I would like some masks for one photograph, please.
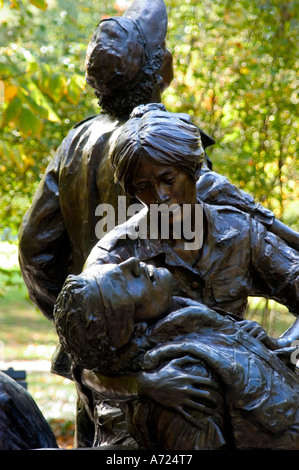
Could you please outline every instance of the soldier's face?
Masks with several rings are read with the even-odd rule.
[[[172,286],[172,274],[165,268],[157,268],[140,261],[136,258],[132,258],[120,264],[119,266],[126,280],[126,284],[129,295],[134,300],[135,306],[135,321],[158,318],[168,310],[171,302]]]
[[[134,303],[134,321],[141,321],[158,318],[169,310],[172,293],[172,274],[165,268],[157,268],[140,261],[136,258],[130,258],[118,265],[108,265],[104,267],[106,277],[112,282],[108,285],[113,285],[113,289],[103,289],[103,282],[101,285],[102,292],[106,298],[110,298],[110,304],[112,304],[117,308],[119,303],[121,305],[125,295]]]

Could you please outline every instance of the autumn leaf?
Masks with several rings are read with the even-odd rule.
[[[4,101],[6,102],[10,102],[16,96],[18,92],[18,88],[14,85],[5,85],[4,88]]]

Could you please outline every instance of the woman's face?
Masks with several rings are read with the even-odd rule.
[[[142,321],[148,319],[153,319],[159,317],[169,310],[172,292],[172,274],[165,268],[156,268],[152,265],[148,265],[140,261],[136,258],[131,258],[126,261],[121,263],[115,267],[115,274],[117,281],[122,283],[122,288],[126,290],[128,294],[135,304],[135,321]]]
[[[173,204],[177,204],[181,206],[184,204],[191,204],[193,207],[196,202],[196,184],[189,175],[178,167],[174,166],[158,165],[154,164],[145,158],[142,158],[135,176],[133,183],[133,190],[136,198],[148,207],[152,204],[166,204],[169,206]]]
[[[155,206],[160,212],[160,217],[157,221],[161,231],[167,230],[171,233],[170,237],[180,238],[184,232],[184,223],[186,215],[186,210],[184,206],[188,205],[190,210],[192,228],[194,227],[195,221],[195,205],[197,201],[196,184],[192,178],[184,171],[176,166],[157,165],[144,158],[140,162],[134,179],[132,187],[135,197],[144,204],[152,211]]]

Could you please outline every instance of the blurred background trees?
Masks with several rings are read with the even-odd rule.
[[[107,6],[104,1],[100,2],[93,1],[86,7],[86,2],[80,1],[74,2],[70,0],[56,1],[32,0],[8,1],[0,2],[0,73],[2,101],[0,97],[0,184],[2,192],[0,206],[0,229],[3,237],[16,236],[22,217],[32,198],[44,170],[67,132],[76,122],[99,111],[92,92],[85,84],[84,71],[86,46],[95,27],[107,10]],[[115,9],[108,6],[109,11],[116,13]]]
[[[216,138],[216,144],[210,152],[215,170],[225,175],[238,186],[250,193],[259,201],[275,212],[277,216],[298,229],[299,210],[298,203],[298,146],[299,142],[298,129],[299,78],[298,71],[298,2],[269,0],[244,0],[233,2],[224,0],[217,2],[206,0],[201,2],[191,0],[187,2],[170,2],[170,15],[169,42],[174,51],[176,68],[173,91],[168,93],[167,100],[174,108],[193,114],[195,122]]]
[[[163,102],[170,111],[189,113],[195,122],[216,139],[216,145],[208,151],[216,171],[225,175],[234,183],[251,194],[293,228],[299,229],[298,145],[299,141],[298,126],[299,81],[298,64],[298,2],[285,0],[243,0],[235,2],[228,1],[166,0],[169,17],[167,45],[174,55],[175,78],[170,88],[164,93]],[[110,2],[102,0],[0,0],[0,182],[1,190],[0,213],[0,229],[2,238],[16,236],[21,219],[33,196],[41,176],[59,144],[73,125],[82,119],[100,111],[91,89],[85,82],[85,55],[87,44],[98,22],[105,16],[120,15],[130,2],[125,0]]]

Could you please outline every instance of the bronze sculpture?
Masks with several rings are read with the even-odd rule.
[[[116,370],[124,372],[128,358],[125,345],[133,334],[134,329],[132,297],[139,292],[137,287],[131,289],[129,303],[123,290],[118,290],[118,278],[108,284],[100,275],[104,267],[121,263],[134,257],[161,267],[167,267],[172,273],[174,294],[204,304],[209,312],[225,312],[238,316],[238,321],[242,320],[248,294],[275,298],[286,305],[297,316],[299,298],[298,294],[299,254],[273,234],[269,234],[264,226],[236,208],[203,205],[205,215],[203,244],[199,250],[183,251],[180,239],[167,240],[135,237],[138,229],[149,214],[150,204],[157,202],[171,204],[177,202],[181,208],[185,202],[194,207],[197,203],[196,181],[201,162],[204,156],[199,131],[186,116],[167,113],[162,105],[152,105],[138,107],[124,126],[111,155],[117,177],[129,194],[137,196],[147,207],[122,226],[117,227],[97,243],[87,260],[83,275],[92,280],[92,295],[76,284],[68,289],[69,279],[59,297],[55,315],[59,333],[65,347],[72,352],[73,359],[79,366],[75,374],[76,380],[82,385],[96,390],[107,399],[116,400],[119,393],[126,397],[130,396],[130,381],[116,382],[120,388],[114,388]],[[237,423],[233,441],[238,441],[237,448],[282,446],[292,448],[292,436],[296,434],[298,397],[291,394],[286,400],[286,416],[289,400],[294,422],[280,443],[273,436],[269,439],[270,423],[264,422],[269,413],[275,415],[276,411],[261,410],[254,413],[253,424],[246,425],[239,416],[234,416],[233,421]],[[278,339],[271,338],[263,331],[250,322],[239,322],[242,331],[259,337],[270,350],[286,353],[294,340],[298,340],[298,319],[293,326]],[[232,368],[226,378],[225,389],[233,386],[232,397],[245,396],[249,393],[245,383],[239,385],[233,374],[234,368],[242,365],[232,359],[228,361]],[[154,444],[161,448],[180,448],[188,444],[171,441],[171,435],[164,435]],[[107,326],[98,328],[90,327],[97,320],[101,305],[105,306]],[[212,353],[210,360],[212,369],[221,375],[221,369],[226,370],[225,357],[219,360],[217,367]],[[226,437],[221,444],[204,443],[201,437],[192,443],[195,448],[228,445]],[[275,374],[272,369],[262,373],[260,393],[264,393],[265,380]],[[167,344],[169,330],[165,327],[164,335],[159,336],[162,352]],[[187,333],[207,335],[207,330],[193,329],[191,319]],[[114,353],[119,348],[120,353],[113,359],[106,348],[111,339]],[[272,384],[268,400],[280,403]],[[298,377],[292,372],[290,390],[298,387]],[[271,363],[273,352],[264,350],[264,361]],[[257,429],[261,423],[269,429],[262,438]],[[234,355],[236,345],[227,340],[228,353]],[[256,437],[256,441],[251,434],[247,441],[244,431],[248,426]],[[145,376],[136,374],[137,391]],[[290,372],[279,361],[278,369],[282,374]],[[158,390],[153,387],[151,398],[158,402]],[[90,374],[80,372],[82,367],[96,370]],[[246,376],[250,385],[250,374],[245,366],[247,372],[239,373],[242,377]],[[262,347],[258,340],[255,348],[249,350],[256,353]],[[113,293],[112,300],[105,299],[109,290]],[[138,362],[135,356],[131,366],[133,371]],[[140,347],[143,352],[147,346],[140,339]],[[74,297],[74,302],[70,307],[67,300]],[[89,332],[90,337],[85,343],[84,336]],[[219,344],[217,339],[213,346],[216,351]],[[101,336],[106,339],[102,350]],[[175,387],[172,381],[172,392],[175,397]],[[184,353],[188,355],[190,350],[183,348]],[[75,314],[83,319],[83,325]],[[297,436],[294,445],[298,449]],[[193,377],[187,378],[192,385]],[[139,313],[137,320],[143,320]],[[93,350],[91,354],[87,342]],[[206,429],[205,437],[210,436]],[[101,375],[98,379],[97,368]],[[156,312],[161,314],[156,305]],[[164,393],[167,387],[166,379]]]
[[[67,275],[80,273],[86,258],[97,240],[95,233],[96,218],[95,209],[99,203],[108,202],[116,208],[117,195],[124,194],[119,185],[113,183],[113,173],[109,164],[108,153],[118,131],[128,118],[129,113],[135,105],[149,101],[159,101],[161,92],[171,79],[171,58],[166,49],[164,43],[167,25],[167,17],[163,1],[141,1],[135,0],[122,19],[112,19],[101,23],[97,29],[90,45],[87,56],[87,79],[94,88],[104,111],[99,115],[83,122],[70,131],[48,168],[20,230],[20,266],[32,300],[49,319],[53,320],[53,306]],[[241,205],[245,211],[251,211],[253,215],[272,228],[274,219],[273,214],[256,205],[252,199],[240,192],[217,174],[204,171],[201,177],[202,184],[212,178],[221,184],[216,193],[205,191],[205,198],[213,197],[214,202],[218,200],[223,204],[223,190],[228,188],[226,194],[235,205]],[[117,33],[115,47],[122,45],[115,57],[115,63],[105,59],[106,55],[111,58],[105,46],[105,41],[111,32]],[[187,295],[194,296],[197,289],[188,276],[178,281],[184,286]],[[54,371],[69,376],[69,364],[63,362],[59,354],[54,367]],[[126,43],[130,50],[130,45],[135,44],[139,56],[127,56],[130,60],[126,62],[123,57]],[[204,148],[212,144],[213,140],[200,130]],[[138,77],[130,74],[132,62]],[[297,235],[291,234],[291,240],[297,242]],[[197,188],[199,196],[204,183]],[[146,56],[150,50],[153,54],[150,58]],[[240,302],[237,292],[236,302]],[[151,34],[154,27],[156,34]],[[91,440],[86,439],[88,446]]]
[[[69,276],[58,298],[54,314],[57,330],[64,346],[74,361],[76,380],[93,390],[95,403],[100,403],[105,394],[118,400],[126,417],[128,429],[139,445],[139,449],[154,450],[275,449],[299,449],[299,429],[298,376],[276,354],[247,332],[243,322],[227,314],[217,312],[189,299],[172,296],[172,278],[168,270],[147,265],[133,257],[118,265],[103,265],[88,269],[79,276]],[[103,442],[101,426],[97,426],[95,442]]]
[[[135,105],[150,100],[157,101],[172,79],[172,57],[165,45],[165,38],[167,27],[167,15],[163,0],[145,1],[136,0],[121,18],[111,18],[99,24],[89,44],[87,55],[86,78],[94,89],[103,108],[101,113],[78,124],[68,133],[48,167],[36,193],[33,201],[22,222],[19,233],[19,261],[22,275],[28,290],[30,298],[45,316],[52,321],[54,303],[68,274],[81,272],[85,259],[97,240],[95,229],[97,218],[95,212],[98,204],[108,202],[117,208],[117,196],[123,193],[120,186],[114,183],[112,170],[108,160],[108,150],[114,134],[122,125]],[[53,372],[71,378],[70,363],[59,345],[53,357]],[[78,445],[91,445],[90,439],[83,437],[89,433],[85,429],[82,436],[76,436]],[[130,75],[132,62],[143,67],[138,72],[138,80]],[[214,141],[203,133],[207,145],[211,145]],[[78,416],[84,415],[83,409],[78,411]],[[111,57],[111,43],[115,51]],[[109,42],[110,49],[106,49]]]
[[[124,17],[107,19],[99,24],[89,45],[87,56],[86,77],[95,89],[97,95],[101,94],[105,102],[109,103],[109,110],[103,109],[99,115],[91,117],[75,126],[67,135],[47,169],[32,203],[23,220],[19,235],[19,257],[22,274],[29,291],[30,298],[49,319],[53,319],[53,305],[68,273],[80,273],[87,256],[97,240],[95,233],[96,218],[95,210],[99,203],[108,202],[116,207],[117,196],[123,193],[118,185],[114,183],[112,170],[107,162],[110,143],[114,133],[125,121],[136,102],[135,91],[138,96],[137,103],[141,104],[152,98],[156,100],[171,78],[171,63],[169,54],[164,44],[167,26],[166,8],[162,0],[141,3],[136,0],[125,13]],[[139,89],[140,81],[134,81],[128,91],[127,86],[131,71],[131,61],[145,60],[138,79],[144,78],[145,71],[148,77],[147,86]],[[118,101],[111,99],[111,80],[113,83],[112,94],[122,94],[126,109],[122,110]],[[133,59],[127,62],[126,47],[130,48]],[[143,47],[134,50],[134,41],[142,43]],[[104,66],[98,70],[97,65],[103,55]],[[148,26],[155,30],[155,34],[148,34]],[[145,49],[150,51],[151,56],[145,58]],[[112,46],[115,50],[112,59],[110,52]],[[109,43],[110,49],[105,48],[105,41]],[[119,78],[119,84],[115,83],[115,75]],[[165,84],[161,75],[162,71],[165,76]],[[104,76],[105,87],[102,82]]]
[[[158,102],[162,92],[172,80],[172,64],[171,55],[164,45],[167,26],[167,15],[163,0],[145,1],[135,0],[122,18],[112,18],[99,24],[88,48],[86,78],[93,87],[102,105],[108,104],[99,115],[89,118],[75,126],[67,135],[47,169],[29,209],[25,215],[19,233],[19,259],[21,271],[31,299],[46,317],[52,320],[54,303],[67,275],[80,272],[91,249],[97,241],[95,230],[97,219],[95,214],[97,206],[101,203],[109,203],[117,210],[117,197],[124,194],[119,185],[114,183],[113,173],[108,158],[109,147],[113,142],[114,134],[126,120],[136,104],[145,104],[148,100]],[[215,172],[203,171],[198,188],[199,196],[208,203],[231,204],[248,212],[266,225],[269,229],[276,225],[274,214],[254,202],[253,198],[240,191]],[[143,37],[144,48],[152,51],[156,60],[150,60],[151,67],[145,66],[147,75],[151,74],[151,79],[146,80],[147,86],[143,87],[144,71],[139,69],[138,75],[140,82],[133,80],[130,74],[130,63],[142,64],[145,52],[140,47],[138,33]],[[134,56],[127,64],[128,55],[122,56],[131,46],[134,39],[139,45]],[[105,45],[105,41],[113,41],[110,36],[114,36],[114,62]],[[213,144],[214,140],[200,130],[204,148]],[[289,230],[289,239],[298,246],[298,235]],[[125,110],[114,97],[122,94]],[[135,98],[135,88],[138,88],[138,102]],[[149,81],[151,85],[151,97],[149,98]],[[288,231],[284,226],[280,234]],[[131,85],[127,90],[127,84],[129,80]],[[144,95],[139,91],[144,88]]]
[[[50,449],[54,449],[58,448],[55,437],[49,425],[34,401],[32,397],[25,388],[18,384],[4,373],[0,372],[0,450],[25,450],[46,448]]]

